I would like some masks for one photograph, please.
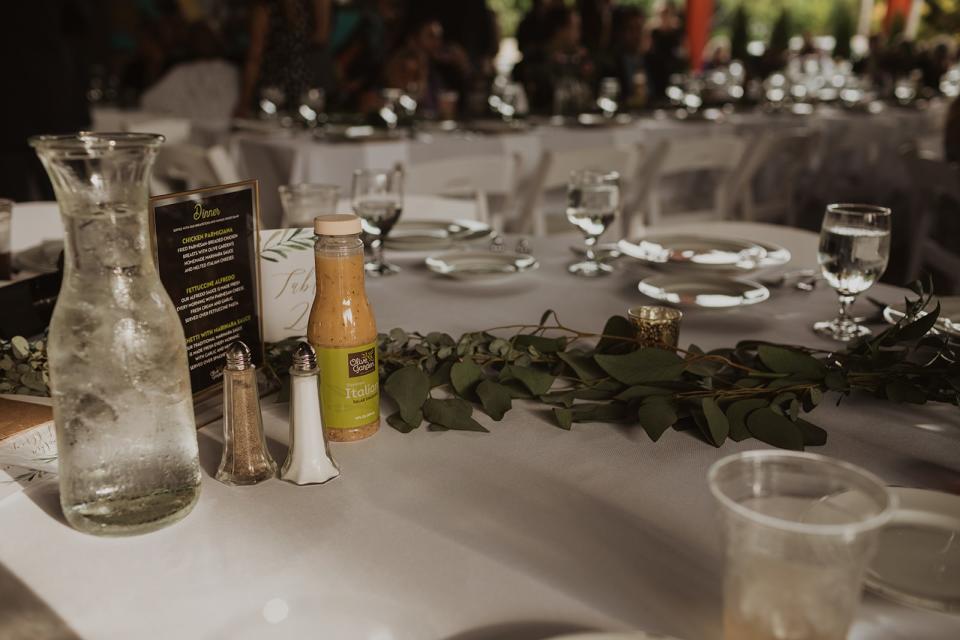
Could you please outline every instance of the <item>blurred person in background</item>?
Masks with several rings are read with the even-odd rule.
[[[388,53],[400,47],[404,33],[406,3],[399,0],[354,0],[335,6],[329,43],[334,68],[335,90],[327,101],[332,107],[351,112],[367,113],[380,107],[379,90]]]
[[[608,51],[611,45],[614,17],[614,0],[577,0],[576,7],[580,15],[582,23],[582,41],[585,48],[595,55]]]
[[[4,114],[0,121],[0,197],[21,201],[54,199],[50,183],[36,155],[26,142],[28,137],[40,134],[63,134],[89,129],[90,119],[86,95],[85,35],[91,17],[87,12],[90,8],[84,3],[67,0],[31,0],[27,2],[5,3],[3,9],[3,36],[0,40],[0,76],[4,81]]]
[[[670,81],[670,75],[683,71],[685,55],[683,26],[678,12],[672,0],[662,0],[651,23],[651,46],[647,59],[647,75],[652,98],[657,99],[665,97]]]
[[[564,7],[564,0],[533,0],[532,6],[524,16],[518,25],[516,32],[516,38],[519,51],[525,55],[537,49],[542,49],[547,43],[545,19],[547,15],[551,10]]]
[[[332,89],[332,70],[326,46],[330,31],[332,0],[256,0],[251,9],[249,47],[242,77],[242,86],[238,103],[234,111],[237,116],[249,118],[260,91],[265,87],[276,87],[283,93],[287,107],[293,107],[307,88],[317,87]]]
[[[387,86],[401,89],[414,98],[426,113],[436,113],[440,104],[440,93],[455,92],[462,97],[468,88],[472,70],[469,58],[463,48],[445,40],[443,27],[437,19],[428,17],[413,22],[403,46],[390,55],[384,74]]]
[[[514,69],[514,78],[524,85],[532,110],[545,113],[555,110],[555,91],[560,83],[574,83],[581,87],[592,87],[596,76],[596,67],[592,58],[581,43],[581,23],[578,13],[564,6],[548,10],[543,20],[546,42],[544,46],[530,51]]]
[[[606,77],[616,77],[620,83],[623,101],[641,106],[647,96],[638,94],[646,91],[645,59],[650,46],[649,32],[646,31],[646,17],[641,8],[632,6],[618,9],[615,15],[611,50],[601,59],[602,75]]]

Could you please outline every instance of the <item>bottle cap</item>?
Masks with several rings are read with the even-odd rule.
[[[299,372],[309,372],[317,369],[317,360],[315,351],[311,345],[307,342],[301,341],[297,346],[292,357],[292,369]]]
[[[252,355],[250,350],[244,342],[240,341],[235,341],[228,346],[226,352],[226,369],[241,371],[252,367]]]
[[[317,235],[336,236],[354,235],[361,233],[361,225],[360,220],[357,216],[350,214],[328,214],[314,217],[314,230]]]

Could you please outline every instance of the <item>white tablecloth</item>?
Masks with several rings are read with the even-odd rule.
[[[641,430],[585,423],[568,432],[553,427],[542,409],[520,406],[498,424],[481,417],[491,434],[418,431],[404,436],[385,426],[372,440],[332,447],[343,475],[327,486],[297,487],[275,480],[250,488],[227,487],[210,479],[222,451],[218,425],[200,431],[204,484],[199,506],[183,522],[154,534],[126,539],[98,539],[72,531],[60,516],[55,485],[30,490],[0,502],[0,612],[17,589],[32,589],[27,610],[84,638],[358,638],[376,640],[529,640],[568,630],[640,628],[691,640],[720,639],[721,528],[704,478],[709,465],[723,455],[765,446],[756,441],[726,444],[718,451],[686,433],[669,431],[654,445]],[[573,237],[532,241],[542,268],[508,286],[469,287],[435,277],[395,252],[390,257],[408,268],[396,277],[367,282],[380,327],[458,332],[523,321],[536,322],[543,310],[553,307],[568,326],[599,330],[607,317],[643,300],[636,290],[637,274],[624,270],[605,280],[580,280],[565,273]],[[960,415],[955,407],[905,407],[857,397],[836,408],[829,400],[814,412],[814,421],[830,431],[829,442],[818,451],[865,466],[893,485],[960,488]],[[812,293],[777,288],[769,301],[755,307],[719,312],[689,311],[684,319],[681,341],[711,348],[748,338],[827,346],[808,327],[836,311],[834,293],[822,286]],[[960,637],[960,617],[909,609],[867,595],[850,638],[854,640],[941,640]],[[796,253],[795,267],[814,262],[815,236],[774,226],[722,226],[727,233],[779,241]],[[265,420],[272,450],[282,460],[287,445],[286,406],[266,402]],[[879,285],[871,294],[893,301],[903,296],[900,290]],[[0,637],[10,616],[0,614]]]

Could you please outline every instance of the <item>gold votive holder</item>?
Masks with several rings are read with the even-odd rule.
[[[670,307],[660,306],[638,306],[628,309],[629,319],[636,329],[636,336],[641,346],[646,347],[677,348],[679,343],[679,335],[682,313],[678,310]]]

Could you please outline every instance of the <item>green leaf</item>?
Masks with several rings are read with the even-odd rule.
[[[903,379],[897,379],[889,381],[885,386],[886,397],[893,402],[902,403],[925,404],[927,399],[922,389],[911,383]]]
[[[586,381],[590,381],[601,378],[605,376],[605,372],[597,365],[592,356],[579,352],[559,352],[556,356],[569,367],[580,380]]]
[[[632,421],[632,416],[628,416],[627,405],[623,403],[613,402],[608,403],[585,403],[575,405],[570,409],[573,415],[573,422],[619,422]]]
[[[503,418],[504,414],[512,408],[512,399],[509,390],[504,386],[490,380],[484,380],[476,387],[476,392],[479,397],[485,412],[495,421],[499,421]]]
[[[941,308],[939,301],[938,301],[934,310],[915,320],[904,326],[897,331],[897,336],[900,341],[912,340],[916,340],[926,335],[934,326],[940,314]]]
[[[767,400],[754,398],[741,400],[732,403],[726,410],[726,414],[729,426],[729,437],[734,441],[739,442],[751,437],[746,425],[746,418],[749,413],[755,410],[768,407],[769,404]]]
[[[454,364],[450,371],[450,376],[451,384],[457,393],[463,397],[467,397],[472,394],[474,388],[484,377],[482,369],[472,360],[468,359]]]
[[[562,352],[566,345],[566,339],[561,337],[557,338],[550,338],[528,334],[520,334],[514,338],[513,343],[514,347],[518,349],[533,347],[537,351],[544,354]]]
[[[596,355],[595,359],[598,365],[609,375],[622,383],[629,385],[636,385],[649,382],[666,381],[679,379],[685,367],[684,361],[674,353],[666,350],[655,348],[643,348],[624,355]]]
[[[640,424],[653,442],[657,442],[664,432],[677,422],[677,416],[673,406],[669,402],[657,400],[645,402],[638,408],[637,413]]]
[[[701,406],[706,419],[711,441],[716,447],[721,446],[729,434],[730,428],[727,418],[718,406],[715,400],[711,397],[704,397],[701,402]]]
[[[390,375],[384,385],[384,391],[397,403],[403,422],[418,427],[422,419],[421,410],[429,395],[430,387],[429,377],[415,365],[410,365],[396,371]]]
[[[839,371],[829,371],[824,378],[824,383],[829,390],[845,392],[849,390],[849,384],[844,374]]]
[[[539,396],[545,394],[549,391],[555,381],[555,376],[532,367],[522,367],[515,365],[506,365],[500,373],[500,381],[503,382],[511,380],[518,380],[532,395]]]
[[[622,316],[612,316],[607,321],[603,330],[603,336],[595,347],[598,354],[624,354],[636,348],[636,329],[628,319]]]
[[[422,413],[420,413],[420,419],[417,421],[415,426],[405,421],[401,415],[402,414],[398,411],[387,417],[387,423],[396,430],[402,433],[409,433],[418,427],[422,421]]]
[[[639,398],[646,398],[654,396],[672,396],[674,391],[667,388],[643,385],[636,385],[627,388],[614,397],[618,400],[628,401]]]
[[[559,427],[566,430],[570,430],[572,426],[572,411],[564,408],[554,408],[553,413],[556,419],[557,425]]]
[[[804,439],[799,426],[787,418],[777,414],[766,408],[754,410],[747,418],[746,425],[751,435],[761,441],[776,447],[792,450],[804,450]]]
[[[798,419],[795,423],[799,428],[802,434],[803,442],[804,446],[823,446],[827,440],[827,432],[823,429],[803,419]]]
[[[455,363],[451,361],[444,361],[430,374],[430,384],[432,388],[451,383],[451,374],[452,368]]]
[[[424,416],[429,422],[451,430],[458,430],[482,432],[488,432],[488,430],[477,422],[471,417],[473,409],[469,403],[459,398],[447,399],[438,399],[430,398],[424,403],[423,410]]]
[[[796,350],[761,343],[758,348],[758,354],[762,363],[775,372],[780,373],[797,374],[805,378],[814,379],[822,379],[826,373],[826,369],[823,363],[810,355]]]

